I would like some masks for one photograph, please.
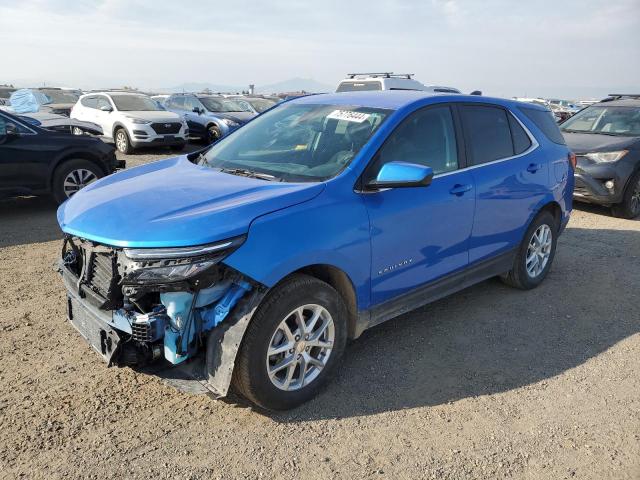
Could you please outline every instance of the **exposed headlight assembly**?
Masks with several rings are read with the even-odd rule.
[[[183,281],[199,274],[221,261],[239,247],[244,241],[246,237],[242,236],[220,242],[190,247],[166,248],[126,248],[122,251],[129,261],[125,271],[125,283],[132,284],[165,283]]]
[[[620,151],[604,152],[600,152],[588,153],[584,156],[596,162],[613,162],[617,161],[629,152],[626,150],[622,150]]]

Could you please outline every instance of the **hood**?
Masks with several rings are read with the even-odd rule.
[[[324,189],[323,183],[294,183],[272,182],[226,174],[210,168],[194,165],[184,156],[122,171],[104,178],[87,186],[59,207],[57,214],[59,224],[64,232],[109,245],[125,247],[175,247],[205,244],[247,233],[251,222],[259,216],[310,200]]]
[[[222,119],[229,119],[238,123],[243,124],[247,122],[251,119],[257,115],[251,112],[212,112],[211,115],[217,118]]]
[[[640,137],[626,137],[601,134],[587,133],[575,133],[563,132],[567,145],[575,154],[579,155],[592,152],[615,151],[625,149],[639,142]]]
[[[182,118],[177,114],[173,112],[167,111],[120,111],[121,114],[127,117],[137,118],[154,122],[181,122]]]

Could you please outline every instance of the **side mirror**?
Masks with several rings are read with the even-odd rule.
[[[430,185],[433,177],[433,171],[431,167],[415,164],[403,162],[390,162],[383,165],[374,181],[373,179],[367,186],[371,189],[395,188],[418,187],[424,187]]]
[[[5,133],[7,137],[11,137],[18,136],[18,132],[17,127],[14,123],[8,122],[7,124],[6,122],[5,132],[7,133]]]
[[[202,112],[199,107],[194,107],[192,111],[195,113],[199,114],[199,116]]]
[[[103,105],[105,106],[100,107],[100,110],[104,112],[108,112],[109,113],[113,111],[113,109],[112,107],[108,105]]]

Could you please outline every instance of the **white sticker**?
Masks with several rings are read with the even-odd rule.
[[[359,112],[343,110],[335,110],[326,117],[330,119],[342,120],[346,121],[351,122],[361,123],[367,120],[370,116],[370,114]]]

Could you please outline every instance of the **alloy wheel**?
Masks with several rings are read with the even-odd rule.
[[[536,278],[543,272],[550,258],[553,239],[551,228],[546,224],[542,224],[537,228],[532,236],[528,245],[526,259],[526,270],[530,278]]]
[[[308,385],[315,380],[326,366],[332,351],[335,338],[335,327],[333,319],[328,310],[321,305],[309,304],[297,308],[288,314],[277,327],[269,343],[266,358],[266,365],[268,376],[274,386],[282,390],[291,391],[300,389]]]
[[[634,217],[639,213],[640,209],[640,180],[639,178],[632,192],[630,203],[630,209]]]
[[[127,140],[125,132],[121,130],[120,129],[116,135],[116,145],[119,151],[121,152],[125,152],[127,148]]]
[[[68,173],[64,180],[63,187],[66,197],[69,198],[89,184],[97,180],[97,176],[89,170],[85,169],[76,169]]]

